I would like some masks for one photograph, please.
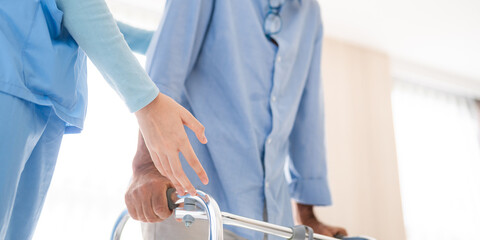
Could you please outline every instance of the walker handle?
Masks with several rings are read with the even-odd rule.
[[[173,201],[172,197],[171,199],[172,194],[176,192],[176,189],[174,188],[168,188],[166,192],[167,200],[168,204],[168,208],[172,211],[180,205],[176,204],[175,205],[175,201]]]

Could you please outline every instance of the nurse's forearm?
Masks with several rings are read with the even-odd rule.
[[[144,107],[151,102],[158,95],[159,91],[155,84],[151,81],[147,74],[130,50],[118,28],[116,23],[107,6],[104,0],[56,0],[58,6],[64,13],[63,24],[79,45],[86,53],[108,82],[126,103],[132,113]]]
[[[195,132],[199,141],[205,144],[207,142],[204,132],[204,128],[192,114],[169,97],[160,93],[158,89],[148,76],[128,47],[113,18],[104,0],[56,0],[58,6],[64,13],[63,23],[73,37],[101,72],[108,82],[124,100],[131,111],[135,113],[141,131],[153,162],[158,171],[168,177],[179,191],[187,190],[190,194],[195,195],[196,191],[184,172],[179,157],[179,151],[185,156],[189,164],[196,172],[204,184],[208,184],[208,177],[192,148],[185,131],[184,126],[188,127]]]
[[[132,51],[145,55],[150,43],[154,33],[154,31],[150,31],[134,27],[124,23],[117,21],[117,24],[127,43]]]

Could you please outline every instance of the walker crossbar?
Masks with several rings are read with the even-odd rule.
[[[305,231],[301,232],[300,237],[298,234],[299,231],[294,231],[294,229],[244,217],[225,212],[221,212],[216,202],[213,198],[201,191],[197,191],[198,195],[196,196],[187,195],[183,196],[179,196],[179,200],[174,204],[179,204],[184,203],[184,207],[177,207],[174,209],[175,219],[181,219],[187,227],[192,224],[195,219],[209,220],[209,240],[223,240],[223,224],[244,228],[287,239],[298,240],[302,239],[327,240],[337,240],[339,239]],[[124,227],[129,217],[125,210],[120,216],[116,223],[112,233],[111,240],[119,240]],[[171,201],[169,194],[167,194],[167,199],[170,201],[169,206],[175,206]],[[363,239],[367,240],[372,238],[367,238],[351,238],[354,239]]]
[[[286,239],[291,239],[293,235],[293,231],[292,228],[277,225],[236,215],[229,213],[225,212],[221,212],[221,215],[224,225],[230,225],[244,228],[260,232],[285,238]],[[209,220],[206,213],[202,211],[190,211],[179,209],[175,211],[175,218],[179,219],[183,219],[184,216],[189,215],[197,219]],[[318,234],[313,234],[313,239],[318,240],[338,240],[340,239],[325,236]],[[304,235],[306,236],[302,239],[308,239],[308,235]]]

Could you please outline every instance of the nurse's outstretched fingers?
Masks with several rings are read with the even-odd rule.
[[[188,110],[184,109],[183,113],[182,111],[182,116],[183,124],[192,130],[195,134],[197,138],[202,144],[206,144],[208,141],[205,135],[205,127],[191,114]]]
[[[156,154],[153,154],[151,157],[153,163],[156,168],[162,176],[168,177],[168,176],[163,165],[161,159],[160,161],[160,157]]]
[[[160,165],[161,165],[165,174],[162,174],[170,180],[176,189],[178,189],[179,193],[183,193],[184,191],[184,187],[180,183],[177,178],[174,174],[171,164],[168,157],[167,155],[159,157],[160,161]]]
[[[181,151],[186,160],[199,177],[203,184],[208,184],[209,180],[205,170],[204,169],[194,151],[187,137],[187,141],[184,144],[181,149]]]
[[[154,155],[159,156],[159,161],[155,164],[159,170],[159,172],[163,171],[165,175],[171,180],[180,193],[185,190],[194,195],[193,187],[183,171],[183,169],[174,166],[181,166],[178,157],[180,149],[185,149],[184,145],[190,145],[184,126],[191,128],[195,133],[200,142],[204,143],[208,142],[205,136],[205,128],[184,108],[169,97],[160,93],[152,102],[143,108],[135,112],[143,138],[145,145],[153,160],[156,161]],[[192,161],[190,156],[189,164],[200,174],[200,178],[204,183],[208,178],[199,161]],[[163,167],[159,166],[158,162],[161,162]],[[174,151],[177,156],[172,156]],[[186,154],[191,156],[191,153],[186,152]]]
[[[169,156],[169,161],[170,165],[172,168],[173,174],[174,176],[182,187],[182,191],[183,190],[195,196],[197,194],[196,190],[193,186],[184,172],[179,158],[179,152],[177,151],[172,153]],[[183,195],[183,193],[184,192],[176,190],[179,192],[179,195]]]

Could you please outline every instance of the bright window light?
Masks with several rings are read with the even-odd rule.
[[[80,134],[65,135],[62,143],[56,168],[41,216],[34,237],[39,240],[66,239],[74,240],[97,239],[109,239],[111,231],[117,217],[125,207],[124,200],[124,194],[128,186],[131,174],[131,165],[136,149],[138,129],[135,117],[128,110],[125,105],[116,94],[108,85],[94,66],[89,62],[88,68],[89,98],[89,107],[84,131]]]
[[[478,109],[474,100],[418,86],[414,84],[398,81],[394,89],[393,94],[394,124],[397,146],[404,217],[408,240],[430,240],[472,239],[478,236],[478,228],[480,224],[480,154]]]

